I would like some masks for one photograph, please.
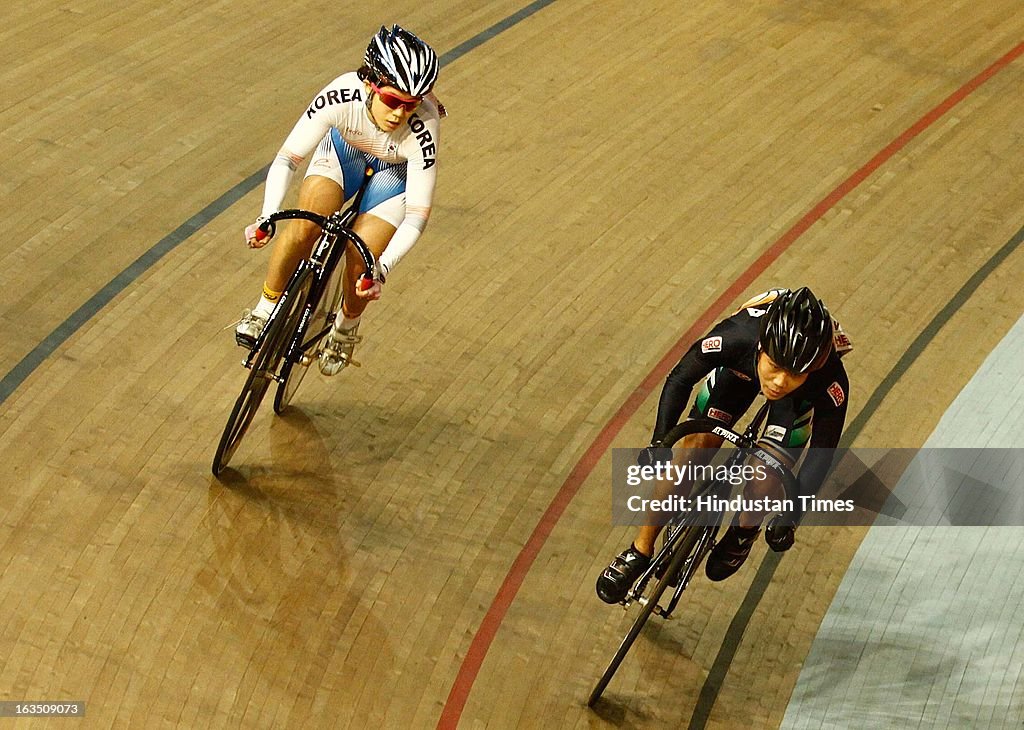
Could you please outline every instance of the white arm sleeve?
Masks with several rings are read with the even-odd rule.
[[[426,121],[418,133],[414,132],[406,141],[409,149],[406,186],[406,208],[405,217],[380,258],[380,264],[385,273],[390,272],[413,246],[425,228],[430,215],[436,178],[436,164],[439,135],[439,119],[435,116]]]
[[[380,258],[379,263],[384,273],[389,273],[413,246],[425,228],[429,215],[429,208],[426,213],[414,216],[410,216],[408,208],[405,217]]]
[[[333,106],[317,109],[316,100],[328,94],[340,79],[335,79],[315,97],[308,110],[301,115],[286,139],[270,167],[266,181],[262,215],[267,216],[280,209],[295,171],[315,148],[338,119],[339,106]]]
[[[271,165],[266,179],[264,200],[261,215],[266,217],[280,209],[295,170],[303,158],[296,159],[288,153],[286,149],[282,148]]]

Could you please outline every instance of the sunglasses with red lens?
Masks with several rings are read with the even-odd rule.
[[[375,84],[371,83],[371,87],[377,96],[384,105],[391,109],[397,109],[402,108],[408,112],[414,111],[422,101],[422,97],[415,97],[411,99],[406,99],[390,93],[383,91]]]

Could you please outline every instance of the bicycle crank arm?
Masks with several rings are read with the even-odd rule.
[[[658,603],[652,610],[653,613],[667,619],[665,620],[671,619],[671,614],[667,613],[663,607]],[[645,596],[641,596],[636,599],[636,601],[639,605],[644,606],[648,605],[649,601],[649,597]],[[629,601],[627,600],[623,602],[624,607],[628,609]]]
[[[278,374],[270,372],[262,372],[258,376],[268,380],[279,383],[283,383],[283,379]],[[246,364],[243,360],[243,365],[249,369],[251,369],[251,366]]]

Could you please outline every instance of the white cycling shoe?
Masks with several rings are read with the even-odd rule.
[[[240,346],[251,350],[254,346],[256,341],[266,324],[269,318],[257,312],[247,309],[243,313],[243,314],[235,330],[236,343]]]
[[[355,347],[363,338],[357,334],[358,322],[353,328],[342,330],[332,329],[325,339],[318,361],[320,372],[327,376],[333,376],[349,365],[359,366],[361,364],[351,358]]]

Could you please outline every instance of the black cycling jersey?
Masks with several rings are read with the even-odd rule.
[[[660,398],[657,421],[652,442],[657,442],[678,423],[695,384],[718,368],[726,368],[741,380],[750,384],[752,400],[760,388],[756,367],[760,318],[765,313],[765,308],[747,307],[717,324],[705,337],[694,344],[669,374]],[[813,409],[813,424],[810,444],[811,450],[806,456],[798,477],[801,494],[814,494],[821,485],[831,466],[834,449],[838,446],[845,421],[849,388],[848,376],[839,356],[850,349],[849,340],[836,324],[836,348],[823,367],[809,374],[805,383],[785,397]]]

